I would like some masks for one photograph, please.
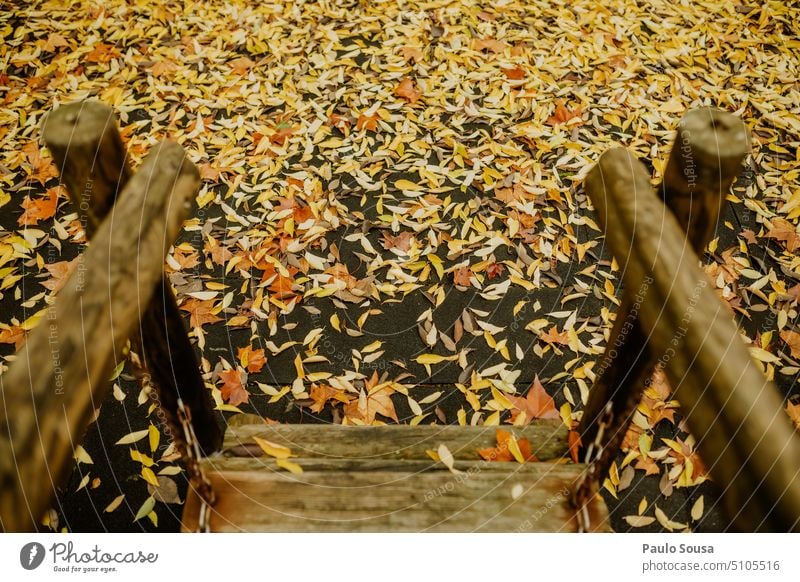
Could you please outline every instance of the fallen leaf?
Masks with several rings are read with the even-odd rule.
[[[421,98],[422,94],[417,88],[413,80],[409,78],[404,78],[398,85],[395,90],[395,94],[400,97],[405,99],[408,103],[413,104],[417,102]]]
[[[242,372],[236,369],[232,369],[219,372],[219,377],[223,384],[220,389],[223,400],[230,405],[235,406],[249,401],[249,395],[242,381]]]
[[[559,413],[555,405],[553,398],[546,392],[537,375],[536,375],[525,397],[520,397],[512,395],[506,395],[514,407],[511,414],[511,419],[512,423],[516,421],[517,417],[521,414],[525,415],[525,425],[536,419],[559,418]]]
[[[52,218],[55,214],[58,202],[60,187],[47,189],[46,198],[33,198],[26,196],[21,205],[24,211],[22,215],[17,219],[20,226],[36,225],[42,220]]]

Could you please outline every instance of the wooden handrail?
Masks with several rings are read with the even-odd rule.
[[[148,304],[162,275],[165,255],[188,213],[199,185],[198,170],[186,159],[184,149],[174,143],[162,143],[152,149],[135,175],[130,179],[108,217],[99,227],[90,245],[42,322],[33,331],[6,373],[1,376],[2,404],[0,417],[0,529],[7,531],[31,530],[46,509],[72,461],[74,448],[82,437],[91,416],[107,394],[111,372],[121,359],[124,346],[138,324],[140,314]]]
[[[800,439],[782,409],[782,401],[775,386],[767,380],[752,361],[729,310],[716,293],[711,282],[699,267],[699,260],[676,218],[653,191],[646,168],[630,153],[621,147],[605,152],[587,177],[584,185],[598,213],[611,252],[620,262],[626,294],[631,299],[639,294],[638,319],[653,355],[660,359],[668,379],[682,405],[687,424],[697,440],[697,446],[711,474],[722,491],[723,506],[737,528],[746,531],[800,531]]]
[[[741,163],[750,148],[748,131],[740,118],[718,109],[704,107],[688,111],[679,124],[659,191],[664,202],[674,215],[696,253],[702,255],[717,225],[731,184],[740,172]],[[578,428],[586,462],[591,463],[590,473],[595,480],[606,474],[620,446],[644,391],[653,376],[657,358],[648,347],[648,339],[638,322],[638,307],[635,293],[623,294],[604,354],[595,370],[596,376]]]
[[[180,313],[174,292],[162,276],[152,299],[140,313],[139,324],[131,337],[132,348],[143,360],[143,366],[133,366],[137,376],[147,376],[158,397],[159,409],[164,415],[174,438],[179,438],[182,432],[178,402],[179,398],[190,412],[193,431],[201,451],[207,454],[216,451],[221,446],[223,433],[213,413],[213,403],[203,381],[199,364]],[[42,138],[59,166],[62,180],[67,187],[73,206],[85,228],[88,236],[92,235],[111,209],[117,192],[128,182],[131,174],[126,158],[126,152],[117,128],[116,118],[111,107],[97,101],[82,101],[61,106],[48,115],[43,126]]]

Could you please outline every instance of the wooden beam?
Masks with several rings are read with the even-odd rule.
[[[83,101],[62,106],[48,114],[43,127],[43,140],[54,156],[71,199],[88,236],[92,235],[111,209],[118,190],[125,186],[130,177],[125,148],[118,131],[115,116],[111,107],[96,101]],[[148,376],[156,392],[154,396],[165,414],[172,438],[180,440],[182,431],[178,417],[178,398],[182,399],[191,412],[193,429],[202,451],[210,453],[218,449],[222,439],[222,432],[213,411],[213,403],[205,387],[198,362],[180,313],[174,293],[166,280],[162,277],[151,302],[141,313],[140,323],[131,338],[133,350],[144,357],[144,370],[136,366],[137,377]]]
[[[748,132],[741,118],[717,109],[704,107],[688,111],[678,126],[660,190],[662,198],[675,217],[696,253],[702,255],[716,228],[731,184],[741,171],[741,164],[750,147]],[[646,297],[649,285],[648,279],[625,291],[604,353],[600,361],[579,428],[584,447],[585,460],[589,461],[603,457],[596,468],[600,475],[604,475],[621,443],[644,390],[651,380],[657,360],[648,348],[648,339],[638,322],[639,305]],[[604,423],[602,442],[598,442],[598,428]],[[621,267],[625,268],[625,257],[617,257]]]
[[[228,428],[222,450],[228,454],[243,456],[259,456],[259,448],[253,437],[258,437],[289,448],[296,455],[309,458],[377,460],[398,459],[429,459],[426,450],[436,450],[440,444],[446,444],[456,460],[479,460],[478,449],[496,447],[496,432],[498,428],[512,432],[516,438],[527,438],[532,446],[532,452],[541,460],[557,459],[567,455],[567,432],[561,420],[537,420],[524,427],[459,426],[455,425],[395,425],[373,426],[311,425],[248,425]]]
[[[215,457],[201,461],[216,491],[218,502],[210,509],[210,530],[216,532],[571,532],[578,528],[575,513],[569,502],[569,488],[582,473],[584,466],[544,463],[517,464],[484,462],[458,463],[462,473],[437,470],[421,470],[418,462],[397,460],[389,470],[355,470],[309,470],[297,475],[278,470],[273,459],[228,459]],[[183,531],[196,531],[200,505],[197,496],[190,490],[184,507]],[[608,512],[599,496],[589,504],[597,531],[609,531]],[[499,469],[492,465],[505,465]]]
[[[0,416],[0,528],[6,531],[32,530],[49,504],[72,462],[73,452],[83,435],[89,420],[106,395],[112,370],[122,360],[124,347],[161,278],[165,253],[180,230],[199,185],[199,174],[176,143],[162,143],[152,149],[135,176],[131,178],[109,216],[98,229],[93,241],[41,323],[32,332],[7,372],[0,377],[2,404]]]
[[[699,259],[686,239],[681,225],[653,191],[647,170],[634,156],[621,147],[606,152],[586,178],[586,188],[595,206],[612,254],[619,259],[626,289],[637,289],[644,280],[651,280],[646,298],[641,304],[638,316],[652,353],[660,361],[684,411],[685,418],[710,473],[722,491],[725,510],[737,527],[744,531],[800,531],[800,440],[784,411],[778,391],[752,361],[727,306],[723,303],[699,265]]]

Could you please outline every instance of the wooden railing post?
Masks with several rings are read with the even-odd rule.
[[[115,117],[110,107],[95,101],[86,101],[62,106],[49,114],[43,128],[43,139],[58,165],[74,206],[89,237],[112,208],[117,191],[125,186],[130,176],[125,149],[117,129]],[[151,301],[139,316],[140,325],[131,338],[133,349],[143,357],[146,371],[138,370],[139,374],[148,373],[156,391],[161,409],[165,414],[174,438],[180,439],[181,427],[178,417],[178,398],[189,408],[195,435],[203,452],[210,453],[221,447],[222,433],[213,413],[213,404],[203,382],[198,362],[181,317],[174,293],[162,276]]]
[[[748,132],[740,118],[714,108],[699,108],[688,112],[679,123],[660,189],[662,198],[677,220],[696,253],[701,256],[718,223],[730,186],[741,170],[741,164],[749,149]],[[644,334],[638,321],[640,303],[646,300],[650,285],[648,278],[627,289],[623,297],[604,353],[600,361],[579,428],[586,461],[596,461],[592,469],[599,476],[605,474],[618,450],[634,412],[653,374],[658,356],[648,348],[648,336]],[[627,268],[623,256],[619,256],[620,269]]]
[[[676,218],[659,199],[651,187],[647,171],[637,159],[622,147],[605,152],[586,179],[586,189],[596,209],[612,254],[620,259],[626,295],[649,279],[648,292],[638,309],[638,319],[652,354],[657,355],[681,404],[687,424],[697,440],[698,449],[722,494],[723,507],[735,526],[744,531],[800,531],[800,439],[782,408],[782,401],[776,387],[764,377],[751,359],[728,308],[714,290]]]
[[[177,143],[162,143],[151,150],[139,170],[128,182],[108,218],[100,224],[90,245],[42,322],[33,330],[8,370],[0,378],[2,401],[0,419],[0,529],[7,531],[32,530],[51,502],[73,460],[74,449],[85,431],[89,419],[108,393],[110,373],[121,359],[122,349],[137,326],[141,312],[150,301],[163,272],[164,258],[171,243],[178,234],[199,186],[199,174]]]

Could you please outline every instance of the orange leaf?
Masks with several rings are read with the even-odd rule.
[[[404,99],[411,104],[416,103],[423,94],[417,89],[413,80],[409,78],[404,78],[398,85],[395,91],[396,95]]]
[[[417,63],[421,61],[423,57],[423,53],[419,49],[411,47],[403,47],[400,49],[403,57],[407,62],[411,62],[412,60]]]
[[[559,418],[559,413],[555,406],[553,398],[546,392],[537,375],[528,391],[526,397],[519,397],[511,395],[506,395],[514,406],[511,418],[513,423],[520,414],[525,413],[525,425],[535,419]]]
[[[339,402],[348,403],[353,399],[342,390],[336,389],[329,385],[322,385],[312,384],[310,391],[310,397],[313,403],[310,408],[312,412],[318,413],[323,410],[328,401],[333,400]]]
[[[228,63],[228,64],[233,72],[239,75],[245,75],[256,63],[250,59],[246,57],[240,57],[233,60]]]
[[[521,80],[525,78],[525,70],[518,65],[513,68],[508,69],[504,69],[504,72],[507,77],[512,80]]]
[[[379,117],[375,115],[368,116],[361,114],[358,119],[356,125],[357,130],[365,129],[371,131],[377,131],[377,124]]]
[[[558,332],[557,327],[553,325],[548,331],[540,333],[539,338],[547,343],[552,344],[569,345],[569,339],[568,335],[566,331]]]
[[[213,299],[204,301],[193,298],[189,298],[181,305],[180,309],[191,313],[190,322],[191,328],[201,327],[205,324],[210,323],[214,323],[222,320],[212,312],[214,307],[213,303]]]
[[[67,281],[70,274],[77,263],[78,259],[77,257],[70,261],[62,261],[45,265],[45,269],[50,273],[51,278],[43,282],[42,285],[54,293],[57,293],[64,285]]]
[[[553,126],[565,123],[574,118],[580,118],[582,115],[582,110],[579,108],[573,110],[567,108],[562,100],[557,101],[555,111],[553,115],[547,119],[546,123]]]
[[[488,50],[495,53],[502,53],[508,46],[506,42],[490,38],[485,38],[481,39],[473,39],[472,46],[473,50],[480,51],[487,49]]]
[[[23,214],[18,219],[18,224],[21,226],[38,224],[39,221],[51,218],[55,215],[59,195],[60,187],[47,189],[47,194],[48,198],[40,198],[32,199],[27,195],[21,205],[24,210]]]
[[[237,356],[242,366],[250,373],[257,373],[261,371],[266,362],[263,349],[259,349],[253,350],[251,346],[247,346],[243,348],[238,348]]]
[[[98,43],[84,58],[85,62],[96,63],[107,63],[116,57],[121,56],[115,45],[102,43]]]
[[[793,358],[800,359],[800,333],[795,332],[793,331],[785,330],[780,332],[780,337],[789,347]]]
[[[471,278],[473,274],[472,270],[468,267],[461,267],[454,272],[453,275],[455,285],[468,287],[471,283]]]
[[[501,276],[505,268],[503,264],[497,263],[492,263],[487,267],[486,272],[489,280],[493,280],[497,277]]]
[[[515,439],[511,433],[502,429],[497,429],[496,436],[497,446],[493,448],[484,448],[477,451],[480,456],[486,461],[501,462],[510,462],[515,460],[513,455],[509,447],[510,442],[514,439],[522,456],[525,461],[534,462],[539,461],[532,452],[530,443],[527,438]]]
[[[12,326],[5,328],[0,328],[0,343],[9,344],[14,344],[16,351],[24,344],[26,336],[25,330],[20,326]]]
[[[283,145],[286,141],[294,132],[294,128],[290,126],[279,126],[274,134],[269,138],[271,142],[277,145]]]
[[[221,394],[224,401],[231,405],[236,406],[249,401],[249,394],[243,384],[241,371],[233,369],[219,372],[219,377],[223,384],[221,387]]]

